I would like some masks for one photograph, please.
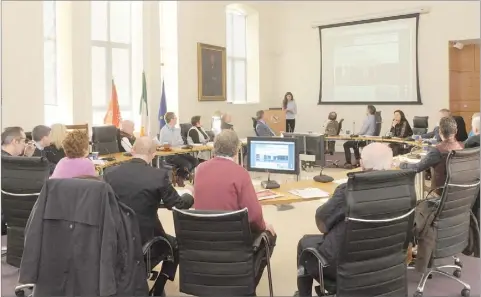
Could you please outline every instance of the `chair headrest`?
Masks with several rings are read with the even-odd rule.
[[[413,121],[413,127],[418,128],[428,128],[428,116],[414,116]]]
[[[7,166],[26,166],[43,167],[47,165],[48,165],[48,160],[44,157],[36,157],[14,156],[1,156],[2,163],[2,167]]]
[[[117,136],[119,132],[118,131],[117,127],[113,126],[114,125],[110,125],[108,126],[100,126],[92,127],[92,138],[93,142],[107,142],[116,141]]]

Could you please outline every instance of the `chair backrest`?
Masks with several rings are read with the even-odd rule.
[[[469,236],[470,212],[480,190],[480,148],[475,148],[453,151],[448,154],[446,161],[447,177],[433,223],[437,231],[436,246],[433,256],[435,258],[443,258],[452,256],[461,253],[468,244]]]
[[[376,126],[374,134],[374,136],[380,136],[381,131],[382,127],[382,120],[381,111],[376,111],[375,116],[376,122]]]
[[[112,125],[106,126],[100,126],[92,127],[92,150],[99,153],[101,155],[117,153],[119,152],[118,141],[117,136],[118,138],[118,131],[116,127]]]
[[[181,135],[185,145],[186,144],[187,144],[188,133],[190,129],[193,126],[189,123],[182,123],[179,125],[181,130]]]
[[[88,123],[84,123],[86,124],[80,124],[66,125],[66,129],[69,131],[74,130],[82,130],[86,132],[88,134],[90,134],[89,131]]]
[[[33,140],[32,133],[33,132],[25,132],[26,138],[28,140],[32,141]]]
[[[253,117],[251,117],[253,124],[253,128],[256,136],[259,136],[256,128],[257,126],[257,119]]]
[[[427,116],[414,116],[413,121],[413,128],[423,128],[427,129],[428,127],[428,121],[429,117]]]
[[[339,122],[338,126],[338,130],[336,135],[340,135],[341,130],[342,132],[342,127],[344,119],[341,119]]]
[[[337,273],[337,297],[352,296],[360,297],[383,296],[407,296],[407,282],[406,253],[414,220],[414,212],[416,205],[416,196],[414,182],[416,172],[409,170],[390,170],[352,173],[348,174],[347,195],[346,229],[339,253]]]
[[[48,180],[50,171],[48,162],[46,158],[38,157],[24,157],[2,156],[2,174],[1,178],[2,194],[2,209],[4,213],[6,221],[9,227],[25,227],[31,211],[46,180]]]
[[[179,265],[180,271],[179,276],[180,292],[196,296],[247,296],[255,293],[252,239],[248,219],[247,209],[232,212],[218,211],[180,210],[173,208],[175,232],[178,243],[180,259]]]

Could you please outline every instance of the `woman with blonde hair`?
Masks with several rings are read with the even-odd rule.
[[[65,125],[61,124],[53,124],[51,127],[50,136],[51,144],[44,149],[47,159],[52,163],[57,164],[61,159],[65,157],[65,153],[63,147],[63,142],[67,134],[67,130]]]

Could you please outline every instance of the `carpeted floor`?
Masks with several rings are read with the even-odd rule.
[[[296,253],[298,240],[305,234],[319,234],[314,219],[315,211],[320,204],[319,200],[294,204],[292,208],[282,210],[274,206],[263,206],[265,220],[273,225],[278,236],[276,248],[271,260],[275,296],[292,296],[296,289]],[[443,276],[435,275],[426,285],[424,296],[460,296],[462,285]],[[471,284],[471,296],[480,296],[480,283],[481,263],[480,259],[461,256],[464,265],[461,279]],[[2,280],[2,296],[14,296],[14,288],[17,284],[19,270],[6,264],[2,258],[1,270]],[[173,234],[174,230],[172,215],[170,211],[163,209],[158,211],[164,228],[168,233]],[[415,292],[420,275],[412,271],[408,271],[408,282],[410,297]],[[178,296],[183,294],[179,293],[178,278],[174,282],[167,283],[166,292],[168,296]],[[263,277],[257,290],[257,296],[268,296],[267,272]],[[271,175],[271,178],[283,183],[293,179],[291,176]],[[266,178],[265,174],[256,173],[252,175],[254,185],[258,183]],[[305,172],[301,173],[301,179],[309,179],[320,171],[317,169],[311,172]],[[325,169],[324,174],[331,174],[338,169]],[[343,155],[336,153],[332,158],[343,160]]]

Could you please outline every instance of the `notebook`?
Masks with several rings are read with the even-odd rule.
[[[261,190],[256,192],[258,200],[260,201],[262,200],[271,199],[275,198],[282,197],[282,195],[276,193],[269,190]]]
[[[301,189],[293,190],[289,191],[290,193],[300,197],[308,199],[309,198],[326,198],[330,196],[330,194],[320,189],[316,188],[304,188],[306,189]]]

